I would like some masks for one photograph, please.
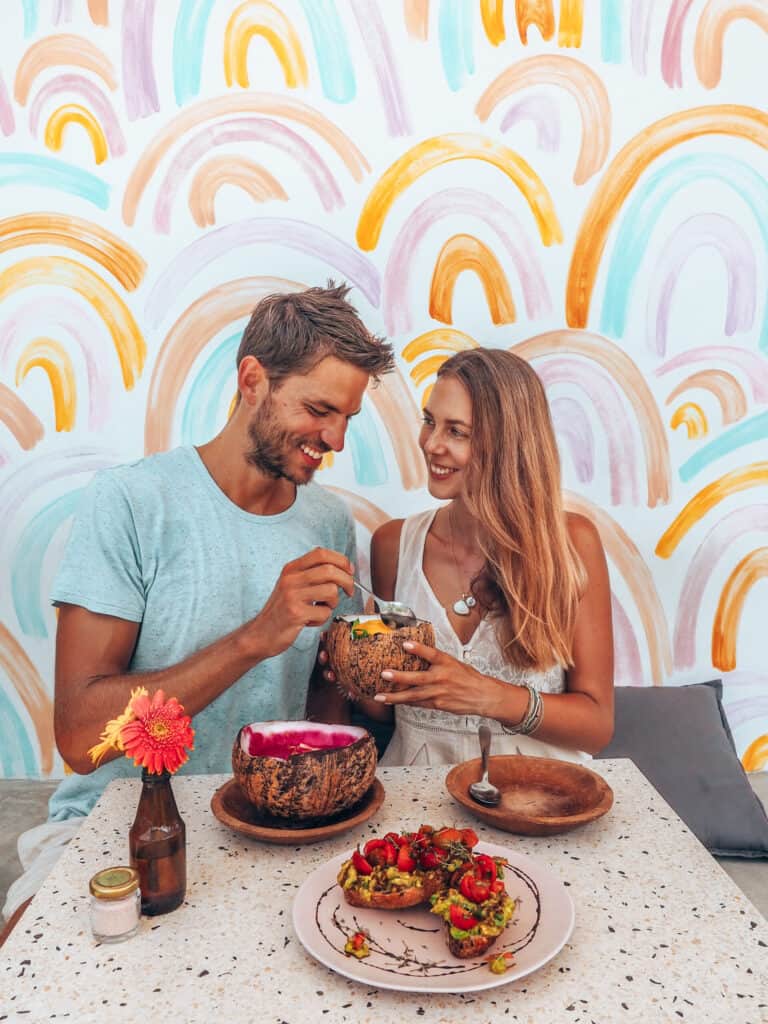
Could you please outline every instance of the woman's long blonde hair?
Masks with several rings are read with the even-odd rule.
[[[465,503],[480,525],[479,539],[486,562],[483,571],[473,580],[472,590],[481,605],[497,619],[497,629],[507,661],[520,667],[545,668],[557,663],[565,667],[572,664],[572,641],[578,605],[586,580],[584,568],[570,541],[562,502],[559,455],[545,392],[540,379],[526,361],[508,351],[479,348],[455,354],[439,367],[438,378],[456,377],[468,391],[472,403],[471,458],[465,474]]]

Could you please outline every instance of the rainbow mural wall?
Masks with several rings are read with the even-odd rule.
[[[420,406],[444,357],[477,343],[510,348],[532,362],[546,385],[560,442],[568,503],[598,524],[611,564],[618,683],[660,687],[722,676],[730,721],[745,768],[761,770],[768,760],[768,131],[764,81],[768,50],[767,0],[227,0],[3,0],[0,74],[0,777],[61,775],[52,730],[55,613],[46,598],[80,494],[95,470],[176,445],[203,442],[223,424],[234,392],[233,354],[248,313],[261,294],[345,278],[368,325],[395,342],[399,371],[369,395],[344,452],[324,464],[319,481],[346,497],[358,522],[361,552],[378,523],[429,504],[416,438]]]

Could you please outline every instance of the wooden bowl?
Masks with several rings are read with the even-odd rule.
[[[480,757],[451,768],[444,783],[452,797],[473,815],[495,828],[520,835],[542,836],[563,833],[582,826],[604,815],[613,805],[613,791],[601,776],[580,764],[555,759],[518,755],[490,756],[489,763],[489,779],[503,794],[498,806],[488,807],[473,800],[468,791],[470,783],[478,781],[482,773]]]

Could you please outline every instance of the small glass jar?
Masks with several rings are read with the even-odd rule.
[[[91,926],[94,937],[101,942],[118,942],[128,938],[136,932],[140,919],[141,897],[139,886],[139,877],[136,870],[126,865],[102,869],[90,879],[89,887],[91,896],[90,905]]]

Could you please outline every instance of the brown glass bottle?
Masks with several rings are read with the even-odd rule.
[[[154,774],[142,769],[142,790],[134,822],[129,833],[130,864],[138,871],[142,913],[151,916],[167,913],[179,907],[184,899],[186,887],[186,844],[185,825],[179,814],[171,786],[169,772]]]

